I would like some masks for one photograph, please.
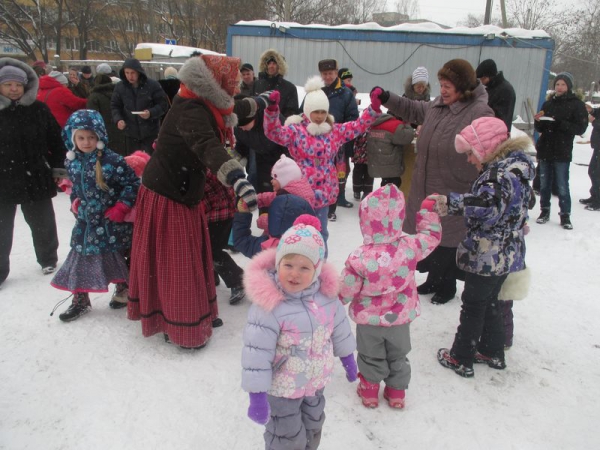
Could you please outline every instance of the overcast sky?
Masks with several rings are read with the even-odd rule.
[[[420,14],[418,18],[422,18],[427,19],[450,26],[455,26],[458,21],[464,21],[469,13],[478,16],[483,16],[485,12],[486,0],[463,0],[459,1],[445,0],[419,0]],[[499,0],[493,2],[499,5]]]

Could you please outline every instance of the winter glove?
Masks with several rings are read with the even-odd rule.
[[[381,113],[381,105],[382,103],[380,98],[379,97],[382,93],[382,92],[381,88],[377,87],[371,91],[370,96],[371,102],[371,106],[374,111],[378,113]]]
[[[104,216],[110,220],[114,222],[123,222],[128,212],[131,211],[131,208],[123,203],[117,202],[114,206],[107,209]]]
[[[349,382],[353,382],[357,380],[358,369],[355,360],[353,353],[352,353],[347,356],[340,358],[340,359],[344,368],[346,372],[346,377]]]
[[[71,209],[71,210],[74,214],[76,217],[78,214],[78,210],[80,206],[81,202],[82,201],[78,198],[77,198],[72,202]]]
[[[270,104],[269,98],[273,91],[274,90],[270,90],[262,93],[255,97],[254,98],[254,99],[259,106],[259,109],[266,109]]]
[[[435,201],[435,210],[440,217],[446,216],[448,213],[447,196],[443,195],[435,194],[427,196],[426,200],[430,199]]]
[[[386,104],[390,97],[390,95],[389,91],[385,91],[382,87],[377,86],[373,88],[372,87],[371,94],[377,89],[381,91],[378,95],[379,101],[380,99],[381,104]]]
[[[248,417],[255,422],[259,424],[263,425],[267,424],[270,418],[270,406],[268,402],[266,392],[261,392],[259,393],[249,393],[250,403],[248,410]]]
[[[253,186],[247,179],[243,178],[239,178],[234,182],[233,188],[237,197],[244,200],[250,212],[257,208],[257,196]]]
[[[280,93],[277,91],[272,91],[268,97],[269,101],[269,106],[266,108],[270,111],[277,111],[279,106],[280,98]]]
[[[429,197],[425,199],[424,199],[421,205],[420,209],[422,210],[424,209],[430,212],[433,212],[435,208],[436,202],[434,199],[430,199]]]
[[[237,206],[237,208],[238,212],[243,213],[249,213],[250,211],[247,205],[244,200],[240,198],[238,201]]]

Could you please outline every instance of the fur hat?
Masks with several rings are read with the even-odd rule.
[[[178,72],[176,68],[169,66],[164,71],[164,77],[167,79],[176,79],[178,74]]]
[[[139,150],[124,158],[126,162],[134,171],[137,176],[141,177],[147,163],[150,160],[151,156],[147,153]]]
[[[53,78],[61,84],[63,85],[67,85],[68,84],[68,80],[67,79],[63,73],[58,71],[54,71],[50,72],[49,76]]]
[[[491,59],[486,59],[479,64],[476,70],[476,78],[489,77],[495,77],[498,73],[497,67],[495,61]]]
[[[322,110],[329,112],[329,101],[326,94],[322,89],[324,87],[324,83],[320,76],[316,76],[308,79],[305,86],[306,98],[305,96],[303,111],[307,118],[310,120],[310,112]]]
[[[102,74],[109,75],[112,73],[112,69],[110,65],[106,63],[100,63],[96,68],[96,73],[98,74]]]
[[[273,179],[277,180],[280,184],[281,188],[283,188],[292,181],[300,180],[302,176],[301,170],[297,164],[293,159],[287,157],[283,153],[280,158],[273,166],[271,171],[271,175]]]
[[[318,62],[318,68],[319,72],[322,72],[330,70],[336,70],[337,72],[338,68],[337,61],[334,59],[325,59]]]
[[[554,85],[559,80],[563,80],[567,85],[569,91],[573,89],[574,85],[574,78],[572,74],[568,72],[562,72],[558,74],[557,74],[554,80]]]
[[[285,256],[291,254],[302,255],[309,259],[315,267],[315,273],[313,281],[317,279],[321,271],[323,265],[325,253],[325,244],[322,236],[320,232],[320,221],[315,217],[307,214],[303,214],[294,221],[294,225],[283,234],[277,247],[276,256],[276,269],[278,269],[281,259]]]
[[[467,91],[471,91],[477,87],[477,80],[475,71],[469,62],[463,59],[454,59],[445,63],[443,67],[438,72],[438,78],[443,78],[449,80],[459,92],[466,93]]]
[[[420,82],[426,84],[426,86],[429,82],[429,78],[428,71],[425,67],[421,66],[419,66],[413,71],[412,76],[412,85],[416,84]]]
[[[353,78],[353,75],[351,71],[347,68],[340,68],[338,72],[338,76],[341,80],[345,80],[349,78]]]
[[[0,84],[12,81],[27,85],[28,81],[27,75],[25,71],[17,67],[10,65],[4,65],[0,70]]]
[[[494,117],[483,117],[474,120],[471,124],[464,128],[455,138],[455,148],[458,153],[464,153],[471,151],[480,162],[484,163],[488,161],[498,146],[509,138],[507,127],[504,121]]]

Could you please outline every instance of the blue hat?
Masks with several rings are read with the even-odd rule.
[[[104,121],[99,112],[94,110],[83,109],[75,112],[70,116],[62,132],[62,136],[65,144],[68,150],[67,158],[74,159],[75,153],[74,155],[75,145],[73,139],[76,130],[88,130],[92,131],[98,136],[99,140],[98,148],[104,148],[108,143],[108,138]]]

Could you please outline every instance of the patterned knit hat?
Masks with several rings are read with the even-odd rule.
[[[294,254],[305,256],[315,265],[315,273],[313,281],[317,279],[321,271],[324,259],[325,251],[325,244],[322,236],[320,232],[320,222],[316,217],[305,214],[300,216],[295,220],[294,225],[283,234],[277,248],[276,257],[276,268],[278,268],[281,260],[285,255]]]
[[[507,127],[503,120],[493,117],[483,117],[474,120],[471,124],[464,128],[455,138],[455,148],[458,153],[464,153],[471,151],[480,162],[484,163],[490,160],[490,156],[494,153],[498,146],[509,138]]]
[[[427,84],[429,83],[429,78],[428,71],[425,67],[419,66],[414,71],[412,75],[412,85],[416,84],[420,82]]]
[[[455,86],[456,90],[464,94],[468,91],[470,92],[477,87],[477,81],[475,71],[469,62],[463,59],[454,59],[445,63],[443,67],[438,72],[438,78],[443,78],[448,80]]]
[[[310,121],[310,113],[314,111],[329,111],[329,101],[326,94],[322,89],[324,87],[324,83],[320,76],[316,76],[308,79],[305,88],[306,96],[304,100],[303,112]]]
[[[108,143],[108,137],[104,121],[102,117],[98,111],[85,109],[81,109],[73,113],[69,118],[62,131],[63,140],[68,151],[66,157],[70,160],[75,159],[75,154],[76,146],[74,142],[75,132],[78,130],[87,130],[92,131],[97,135],[99,140],[96,147],[102,151]]]
[[[0,69],[0,84],[12,81],[20,83],[27,86],[28,80],[27,75],[25,71],[17,67],[10,65],[6,65]]]
[[[273,166],[271,171],[271,175],[273,179],[277,180],[280,184],[281,188],[283,188],[292,181],[300,180],[302,176],[301,170],[297,164],[293,159],[287,157],[283,153],[280,158]]]
[[[200,57],[211,72],[214,78],[225,92],[233,97],[239,85],[237,78],[241,62],[240,58],[231,57],[219,55],[201,55]]]

